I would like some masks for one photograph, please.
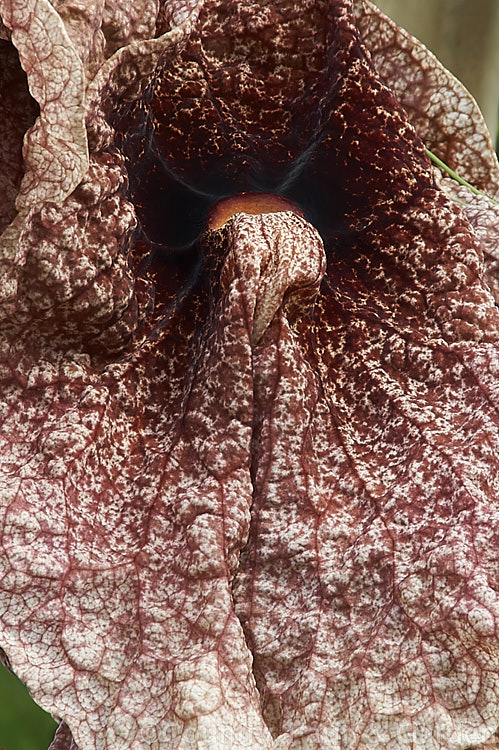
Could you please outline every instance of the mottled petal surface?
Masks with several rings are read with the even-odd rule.
[[[454,167],[469,165],[480,147],[479,165],[464,175],[494,195],[497,166],[475,111],[459,88],[457,127],[439,89],[455,86],[426,50],[380,15],[371,4],[346,1],[247,3],[240,0],[158,3],[53,4],[38,0],[23,15],[17,5],[0,5],[6,32],[1,51],[14,90],[23,92],[11,139],[0,154],[9,204],[0,241],[0,525],[0,644],[37,701],[61,721],[51,750],[137,750],[166,748],[216,750],[440,750],[493,749],[499,720],[499,458],[499,315],[495,302],[498,235],[495,206],[433,172],[422,141],[446,145]],[[238,211],[217,229],[206,229],[213,204],[237,193],[277,193],[298,210]]]

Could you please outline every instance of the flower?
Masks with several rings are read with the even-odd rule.
[[[2,152],[8,201],[0,244],[2,423],[0,644],[38,702],[64,722],[52,747],[107,748],[330,748],[459,750],[488,741],[499,725],[498,652],[498,314],[494,299],[497,210],[489,201],[436,176],[424,148],[433,149],[481,190],[493,194],[498,171],[484,127],[469,98],[425,50],[366,2],[221,2],[137,3],[129,7],[53,5],[41,0],[22,8],[2,0],[0,11],[5,28],[2,53],[10,62],[19,108]],[[220,227],[206,226],[213,203],[248,192],[278,194],[300,210],[233,214]],[[446,104],[450,90],[459,92],[455,117]]]

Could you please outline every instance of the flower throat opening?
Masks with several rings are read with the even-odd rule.
[[[252,215],[285,211],[291,211],[300,216],[304,217],[303,213],[299,207],[291,201],[281,196],[271,193],[242,192],[242,193],[225,198],[220,200],[214,204],[209,213],[207,221],[207,230],[216,230],[223,226],[231,217],[238,213],[252,214]]]

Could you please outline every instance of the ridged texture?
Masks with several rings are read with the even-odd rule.
[[[108,4],[31,3],[26,14],[4,0],[0,8],[9,39],[1,40],[22,109],[0,150],[9,202],[0,243],[0,644],[38,702],[62,721],[51,750],[244,750],[464,750],[470,747],[494,748],[499,716],[499,504],[498,467],[499,315],[493,298],[498,233],[492,205],[436,178],[417,131],[436,149],[443,142],[452,167],[468,167],[477,140],[450,131],[453,83],[424,49],[389,23],[369,4],[341,0],[295,3],[195,2]],[[307,218],[289,212],[235,215],[217,231],[204,231],[210,205],[229,194],[256,190],[279,193],[301,206]],[[467,176],[493,193],[495,164],[490,151]],[[459,119],[466,133],[483,133],[476,112],[460,90]],[[389,87],[402,99],[401,70],[417,105],[406,114]]]

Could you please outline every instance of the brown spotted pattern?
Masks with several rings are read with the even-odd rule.
[[[368,0],[355,0],[354,7],[363,39],[371,54],[378,73],[395,95],[406,111],[410,120],[427,147],[476,187],[499,197],[499,166],[492,147],[489,133],[476,103],[467,90],[423,45],[385,16]]]
[[[24,182],[13,169],[20,144],[5,147],[9,191],[18,191],[17,213],[0,238],[0,644],[37,701],[62,721],[51,750],[380,750],[493,750],[499,719],[499,415],[499,314],[484,269],[496,263],[498,231],[488,204],[436,177],[412,121],[386,85],[390,60],[411,57],[434,71],[431,56],[386,21],[369,3],[217,0],[138,3],[121,29],[124,3],[80,6],[36,0],[27,14],[16,4],[0,0],[0,15],[7,29],[40,110],[23,155]],[[237,192],[278,192],[305,213],[236,214],[214,232],[204,227],[213,202]],[[434,131],[452,143],[445,94],[425,111],[427,78],[410,63],[412,93]],[[29,126],[29,107],[14,133]],[[53,69],[47,91],[39,83]]]

